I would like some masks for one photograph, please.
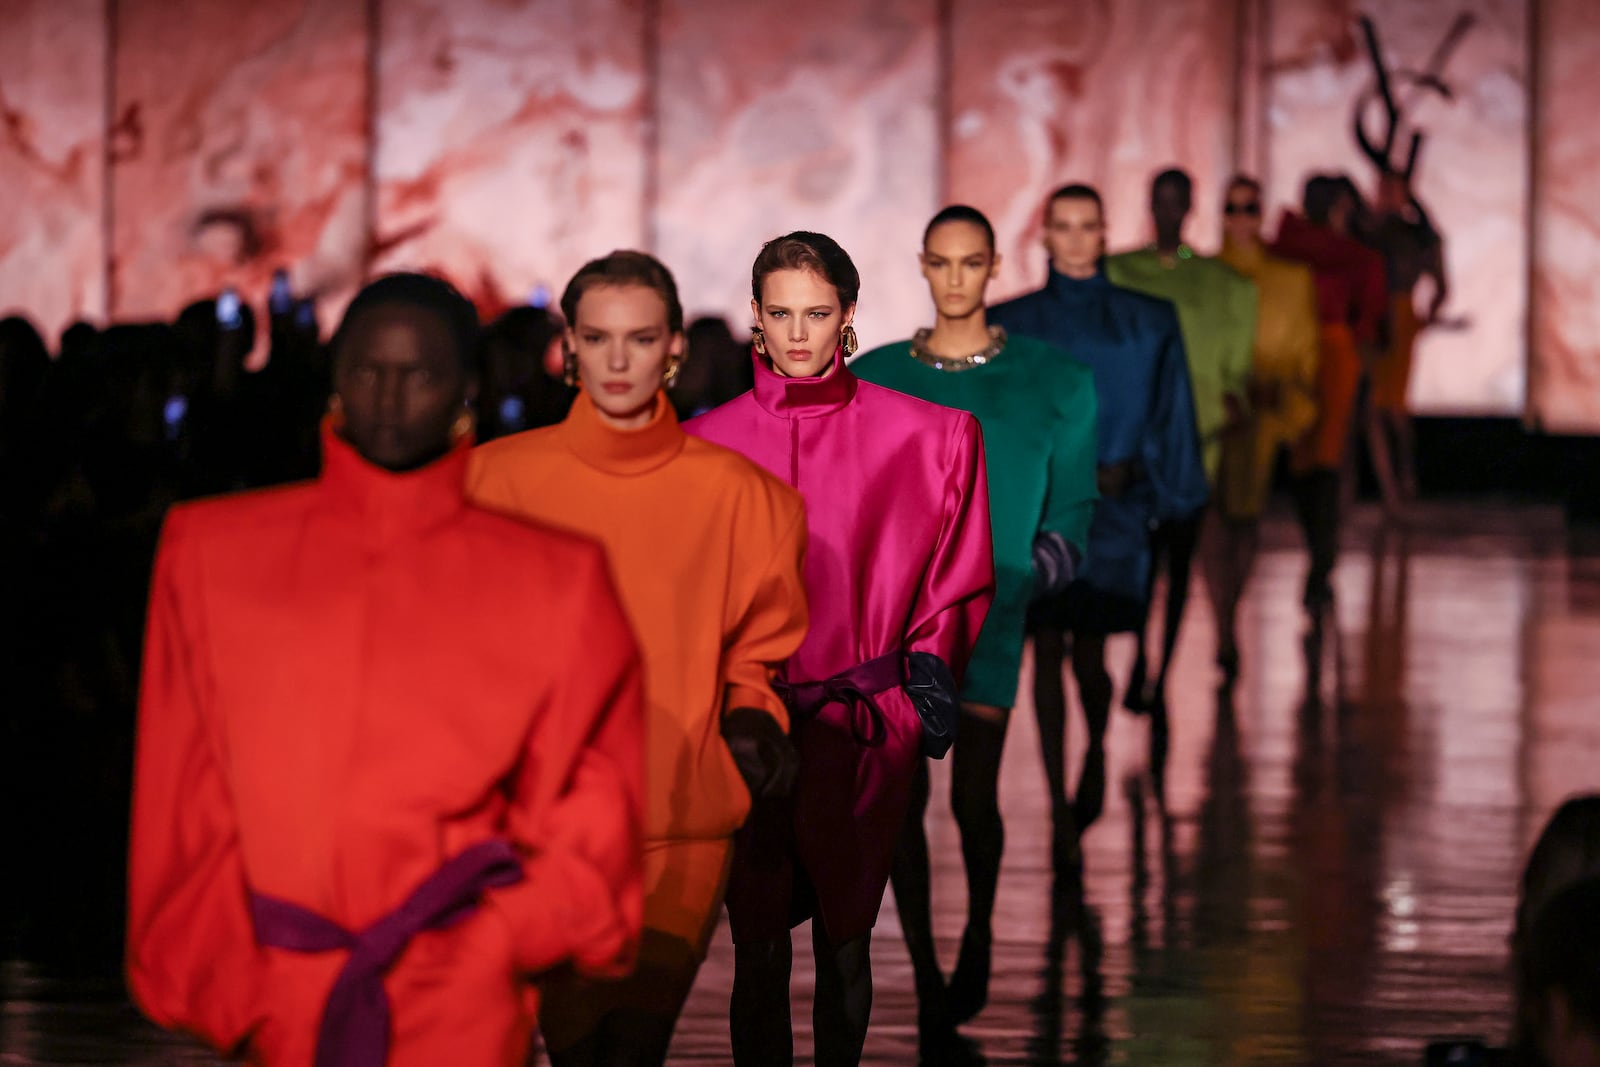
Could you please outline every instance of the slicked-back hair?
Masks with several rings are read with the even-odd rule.
[[[840,245],[829,236],[811,231],[796,231],[768,241],[761,249],[752,266],[752,296],[759,304],[762,299],[762,285],[767,276],[780,270],[808,270],[818,274],[836,289],[842,311],[855,305],[859,296],[860,280],[858,271],[850,257]]]
[[[663,263],[648,253],[632,250],[616,250],[606,256],[592,260],[582,266],[567,284],[560,301],[561,310],[569,326],[576,326],[578,306],[583,296],[590,288],[636,286],[650,289],[661,297],[666,307],[669,330],[675,334],[684,330],[684,314],[674,277]]]

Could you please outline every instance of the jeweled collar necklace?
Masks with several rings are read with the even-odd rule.
[[[933,331],[929,328],[922,328],[916,331],[910,343],[910,353],[913,358],[933,369],[954,372],[968,370],[985,365],[993,361],[1003,352],[1007,339],[1003,326],[996,324],[988,327],[990,342],[983,350],[964,357],[947,357],[934,354],[926,347]]]

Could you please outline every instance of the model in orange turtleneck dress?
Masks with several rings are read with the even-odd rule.
[[[801,497],[739,454],[684,434],[664,394],[657,393],[653,418],[644,428],[624,431],[606,423],[587,393],[581,393],[564,423],[491,442],[476,451],[468,491],[479,505],[586,535],[604,544],[624,607],[640,645],[646,684],[645,935],[641,964],[693,968],[704,954],[725,889],[732,837],[749,811],[750,795],[721,734],[722,715],[737,708],[760,709],[787,729],[787,714],[770,685],[775,669],[798,648],[808,624],[801,567],[807,534]],[[585,1020],[556,1018],[553,1011],[543,1019],[553,1048],[584,1030]],[[604,1011],[605,997],[590,995],[572,1009],[583,1016]]]

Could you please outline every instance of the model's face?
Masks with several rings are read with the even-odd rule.
[[[985,231],[973,222],[953,221],[942,224],[929,233],[920,259],[923,277],[927,280],[938,313],[948,318],[965,318],[983,309],[987,284],[995,276],[999,266],[999,257],[991,247]]]
[[[637,425],[648,421],[654,412],[655,400],[669,362],[683,357],[684,334],[670,330],[667,305],[662,296],[650,287],[632,284],[593,286],[584,292],[578,303],[574,322],[568,330],[568,342],[575,355],[581,383],[604,419],[623,425]]]
[[[1155,186],[1151,195],[1151,205],[1152,217],[1158,229],[1180,230],[1191,206],[1188,194],[1177,183],[1169,181]]]
[[[451,428],[471,394],[472,385],[446,325],[436,314],[416,308],[383,305],[363,314],[338,352],[335,386],[345,416],[341,434],[368,462],[396,472],[414,469],[442,456],[451,445]]]
[[[1237,185],[1229,189],[1225,203],[1223,224],[1225,235],[1235,244],[1250,245],[1258,242],[1262,224],[1262,207],[1259,195],[1249,186]]]
[[[840,345],[841,331],[853,319],[854,307],[841,307],[837,288],[816,272],[805,269],[785,269],[768,274],[762,282],[761,301],[752,301],[752,309],[757,325],[764,333],[767,354],[777,372],[788,377],[810,377],[822,374],[828,367]]]
[[[1061,273],[1077,276],[1093,271],[1104,250],[1104,224],[1100,207],[1095,201],[1087,198],[1072,197],[1055,200],[1050,205],[1045,241],[1053,266]]]

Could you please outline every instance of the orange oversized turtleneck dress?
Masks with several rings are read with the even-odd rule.
[[[389,1067],[455,1063],[522,1067],[537,1007],[529,976],[567,962],[588,973],[619,974],[631,966],[641,927],[641,689],[638,657],[600,548],[589,541],[490,514],[466,503],[467,446],[409,474],[372,467],[345,442],[325,430],[325,467],[317,482],[182,505],[169,514],[156,562],[144,659],[134,783],[127,966],[133,996],[151,1018],[271,1067],[309,1067],[335,974],[361,954],[342,948],[289,950],[263,929],[256,906],[265,895],[354,933],[398,920],[418,926],[380,980],[390,1003]],[[421,924],[403,907],[421,885],[473,848],[509,846],[521,865],[521,883],[491,890],[462,921]]]
[[[605,421],[584,392],[563,423],[490,442],[476,450],[468,491],[480,505],[592,537],[604,545],[624,607],[640,644],[646,685],[645,930],[663,933],[703,956],[725,889],[732,834],[744,823],[751,799],[720,733],[721,715],[738,706],[764,710],[787,729],[787,713],[769,684],[777,668],[800,646],[808,623],[801,565],[807,535],[802,499],[795,491],[737,453],[686,435],[661,392],[650,423],[639,430],[621,431]]]

